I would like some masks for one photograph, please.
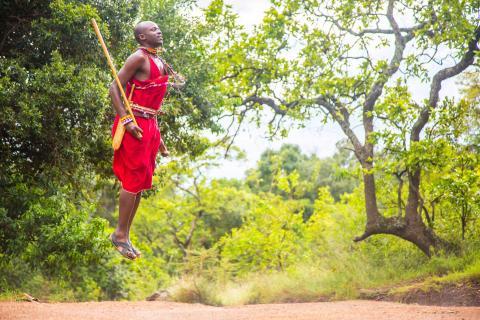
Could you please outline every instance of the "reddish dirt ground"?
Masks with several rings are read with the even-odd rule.
[[[451,320],[480,320],[480,307],[444,307],[398,304],[390,302],[362,301],[354,301],[285,304],[254,305],[231,307],[216,307],[194,304],[186,304],[166,302],[98,302],[76,303],[47,303],[25,302],[0,302],[0,319],[15,320],[19,319],[76,320],[96,319],[101,320],[133,320],[138,319],[151,320],[155,319],[176,320],[282,320],[387,320]]]

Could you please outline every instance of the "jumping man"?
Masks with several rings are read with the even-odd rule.
[[[114,81],[110,87],[110,95],[117,114],[114,123],[112,134],[116,131],[117,125],[124,125],[126,130],[120,148],[114,152],[113,171],[122,184],[119,197],[119,218],[116,230],[111,234],[110,239],[119,252],[128,259],[136,259],[141,254],[131,243],[129,237],[130,228],[141,199],[142,191],[152,187],[152,178],[155,167],[155,161],[159,148],[162,156],[167,156],[168,152],[163,144],[156,117],[161,109],[162,102],[167,90],[169,75],[175,75],[172,69],[157,55],[163,44],[163,35],[157,24],[150,21],[144,21],[137,24],[134,30],[135,38],[140,45],[138,49],[128,57],[124,65],[118,73],[119,80],[126,91],[126,96],[131,98],[131,106],[137,125],[129,115],[124,106],[119,88]],[[182,84],[173,86],[180,87]]]

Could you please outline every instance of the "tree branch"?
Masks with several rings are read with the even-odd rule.
[[[200,210],[197,215],[191,223],[189,232],[184,242],[185,248],[188,248],[189,245],[193,236],[194,232],[195,231],[198,219],[200,219],[203,215],[204,211],[202,210]]]
[[[252,95],[243,100],[242,104],[255,103],[253,104],[265,105],[269,106],[274,112],[280,115],[285,115],[287,114],[288,106],[284,104],[285,108],[281,108],[281,106],[275,102],[272,98],[266,97],[261,97],[254,95]],[[290,105],[294,104],[292,102]]]
[[[335,105],[326,100],[324,96],[319,96],[314,100],[316,104],[320,105],[326,109],[332,117],[340,126],[342,130],[348,138],[354,147],[354,152],[358,160],[363,164],[365,161],[364,147],[363,146],[358,138],[351,128],[349,121],[349,115],[348,111],[341,103],[337,101]]]
[[[413,141],[419,141],[421,132],[428,121],[432,111],[438,106],[439,94],[442,82],[447,79],[455,76],[459,74],[474,63],[475,52],[479,50],[478,46],[478,42],[480,39],[480,27],[477,27],[474,33],[473,39],[469,42],[467,50],[460,61],[455,65],[438,71],[433,78],[430,89],[430,93],[428,105],[427,105],[422,109],[418,118],[412,128],[410,140]]]
[[[367,95],[364,105],[364,112],[371,112],[377,100],[380,96],[386,83],[390,78],[398,69],[403,58],[403,53],[405,49],[407,42],[414,38],[412,33],[410,33],[405,36],[401,36],[400,29],[393,16],[393,5],[394,1],[390,0],[387,12],[387,16],[391,26],[395,35],[395,49],[394,54],[389,64],[381,73],[378,79],[373,85],[371,90]]]
[[[343,26],[339,23],[338,19],[336,19],[332,16],[327,15],[323,14],[314,14],[317,16],[322,17],[334,24],[339,30],[346,32],[354,36],[358,37],[362,37],[367,34],[379,34],[390,35],[395,34],[396,31],[392,29],[370,28],[363,29],[359,31],[354,30]],[[404,28],[398,28],[398,32],[408,33],[412,33],[424,27],[426,23],[422,23],[412,27]]]
[[[397,200],[398,212],[398,216],[401,217],[402,215],[403,204],[402,197],[403,182],[404,183],[402,176],[408,171],[405,169],[399,172],[395,172],[394,174],[396,177],[399,183],[397,191]]]
[[[373,109],[378,99],[381,95],[384,87],[387,82],[397,71],[403,58],[403,54],[406,47],[407,42],[414,38],[412,31],[405,36],[402,36],[401,31],[393,15],[394,4],[395,0],[390,0],[387,9],[387,17],[395,36],[395,49],[394,54],[388,66],[381,71],[377,79],[374,83],[370,91],[366,96],[363,111],[363,120],[365,136],[365,149],[368,158],[373,158],[373,144],[369,141],[370,135],[373,131]]]
[[[264,68],[248,67],[245,67],[241,68],[232,74],[224,76],[219,80],[221,82],[226,80],[238,77],[243,71],[249,70],[253,70],[259,73],[263,72],[265,70]]]

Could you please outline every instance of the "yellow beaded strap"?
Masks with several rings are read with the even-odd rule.
[[[125,116],[121,118],[120,117],[120,121],[124,127],[125,126],[129,123],[134,121],[133,120],[133,119],[131,115],[127,115]]]

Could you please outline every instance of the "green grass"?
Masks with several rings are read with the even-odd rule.
[[[393,294],[399,294],[414,289],[428,290],[437,288],[445,283],[453,283],[480,278],[480,253],[475,251],[459,256],[438,256],[428,259],[414,253],[402,262],[397,252],[393,255],[386,255],[383,259],[367,254],[369,250],[361,252],[338,253],[335,257],[331,256],[326,260],[319,260],[295,266],[283,271],[252,273],[240,278],[215,279],[211,277],[191,277],[183,278],[174,288],[170,290],[173,300],[183,302],[196,302],[214,305],[236,305],[266,303],[302,302],[355,299],[361,296],[362,289],[389,291]]]
[[[0,302],[9,302],[18,301],[24,298],[23,293],[13,290],[6,290],[8,291],[0,292]]]
[[[457,270],[442,276],[431,276],[427,278],[420,282],[411,285],[398,287],[391,290],[389,294],[396,295],[404,295],[411,291],[416,290],[420,290],[426,292],[433,290],[440,290],[443,286],[451,284],[465,283],[474,280],[480,280],[480,260],[478,260],[473,263],[469,265],[463,270]]]

